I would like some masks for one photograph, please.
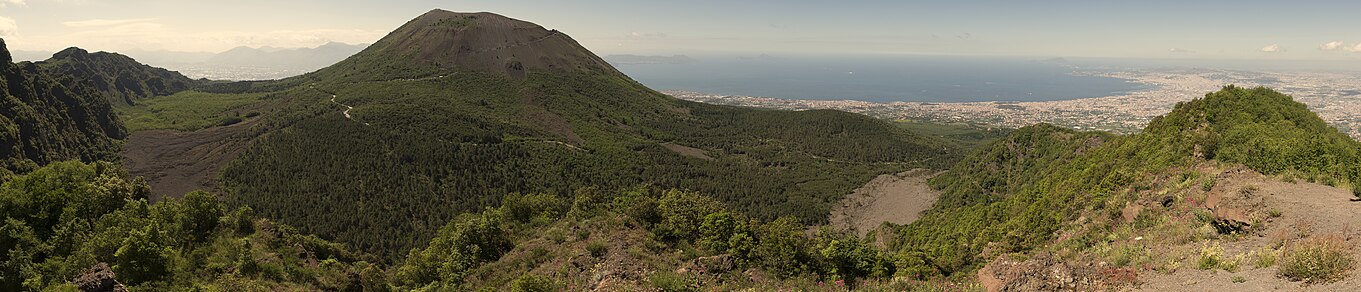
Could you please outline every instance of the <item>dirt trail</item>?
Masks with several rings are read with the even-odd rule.
[[[353,107],[348,105],[343,104],[336,101],[336,97],[338,96],[333,94],[331,97],[330,102],[335,103],[333,104],[339,105],[346,108],[342,113],[348,119],[349,119],[353,120],[349,112],[353,109]]]
[[[939,192],[931,188],[927,183],[928,179],[938,174],[925,169],[916,169],[906,172],[882,175],[872,180],[843,199],[839,205],[834,206],[829,218],[830,225],[841,229],[854,231],[863,236],[878,227],[884,222],[891,222],[897,224],[906,224],[917,220],[921,212],[930,208],[939,197]]]
[[[1231,256],[1267,248],[1283,234],[1342,235],[1352,247],[1353,259],[1358,259],[1356,253],[1360,236],[1357,227],[1361,227],[1361,203],[1349,201],[1354,198],[1350,191],[1313,183],[1290,183],[1266,177],[1251,171],[1232,171],[1222,174],[1211,194],[1212,203],[1222,200],[1224,205],[1254,204],[1268,210],[1278,210],[1281,216],[1266,222],[1267,229],[1256,236],[1247,236],[1237,241],[1229,239],[1221,240],[1226,256]],[[1193,269],[1195,258],[1187,260],[1184,267],[1171,274],[1148,272],[1139,277],[1145,283],[1134,290],[1145,291],[1270,291],[1277,290],[1300,291],[1361,291],[1361,276],[1354,270],[1342,281],[1327,284],[1305,285],[1277,276],[1278,266],[1256,269],[1251,262],[1240,263],[1240,271],[1233,273],[1224,271],[1212,272]],[[1240,277],[1246,282],[1233,284],[1234,277]],[[1245,188],[1249,190],[1255,188],[1255,192],[1243,192]]]
[[[166,197],[179,197],[190,191],[199,190],[218,191],[218,184],[214,179],[219,171],[230,161],[239,156],[254,137],[248,129],[259,121],[259,117],[232,125],[211,128],[190,132],[184,132],[169,130],[153,130],[136,132],[130,135],[120,154],[124,158],[125,166],[131,175],[144,177],[153,189],[152,200],[157,201]]]

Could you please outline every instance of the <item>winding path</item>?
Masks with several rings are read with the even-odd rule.
[[[330,101],[335,104],[339,105],[346,108],[342,113],[348,119],[353,120],[349,112],[353,109],[353,107],[348,105],[342,104],[336,101],[336,99],[337,95],[333,94],[332,95]]]
[[[575,151],[584,152],[590,152],[590,150],[579,147],[578,146],[563,142],[554,140],[542,139],[527,139],[522,142],[540,142],[559,145]],[[350,113],[354,106],[339,103],[336,99],[339,95],[324,91],[311,86],[312,89],[320,91],[324,93],[331,94],[330,102],[343,107],[346,109],[341,113],[348,119],[354,121],[354,120]],[[412,81],[443,78],[450,76],[448,75],[440,75],[435,77],[428,77],[416,79],[400,79],[395,81]],[[371,124],[365,122],[361,122],[367,126],[371,126]],[[448,143],[448,141],[441,140],[439,141]],[[468,143],[474,145],[481,145],[474,143]]]

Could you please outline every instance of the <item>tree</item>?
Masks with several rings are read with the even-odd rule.
[[[658,210],[662,220],[657,228],[658,234],[665,238],[690,240],[698,238],[701,226],[706,217],[710,214],[723,211],[723,205],[709,197],[694,193],[669,189],[658,203]]]
[[[809,258],[807,253],[808,241],[803,232],[803,226],[796,217],[785,216],[757,228],[757,234],[759,242],[755,249],[753,258],[757,260],[763,266],[781,277],[791,277],[804,272],[808,268],[806,264]]]
[[[219,220],[225,213],[225,206],[221,203],[216,195],[201,191],[195,191],[185,195],[181,202],[184,208],[182,212],[176,219],[179,229],[188,234],[193,242],[203,242],[216,230]]]
[[[168,255],[169,251],[156,240],[157,229],[154,224],[141,229],[133,230],[124,240],[122,244],[115,253],[116,264],[113,268],[115,273],[123,280],[132,285],[162,280],[169,272],[170,261]]]

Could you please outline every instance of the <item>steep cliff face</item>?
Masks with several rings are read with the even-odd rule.
[[[32,63],[26,62],[15,64],[0,40],[0,75],[0,116],[0,166],[11,171],[25,172],[41,165],[56,161],[78,159],[89,161],[113,158],[117,148],[116,140],[124,138],[126,132],[111,109],[109,101],[78,84],[74,84],[75,88],[64,84]]]

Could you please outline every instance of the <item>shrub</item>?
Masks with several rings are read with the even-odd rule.
[[[423,286],[436,281],[448,282],[456,284],[461,283],[467,272],[485,262],[498,259],[503,254],[511,250],[513,246],[508,233],[502,226],[502,217],[493,210],[488,210],[479,215],[474,215],[455,220],[440,229],[438,233],[425,249],[411,251],[403,265],[396,268],[395,279],[400,283],[416,286]]]
[[[560,289],[552,280],[542,276],[531,274],[527,274],[518,278],[512,282],[510,291],[517,292],[539,292],[558,291]]]
[[[658,202],[658,211],[661,220],[657,227],[657,233],[667,239],[697,239],[702,223],[707,215],[722,211],[723,207],[721,203],[709,197],[694,193],[670,190]]]
[[[729,212],[725,211],[709,214],[705,217],[703,222],[700,227],[700,238],[697,243],[700,247],[704,248],[713,253],[722,253],[729,252],[733,242],[734,236],[743,235],[749,238],[747,226],[741,216],[737,216]],[[739,243],[743,239],[738,239]]]
[[[696,291],[689,284],[688,280],[684,275],[671,272],[660,271],[652,274],[649,278],[649,284],[654,288],[660,291],[669,292]]]
[[[1354,264],[1349,245],[1341,238],[1337,236],[1322,236],[1304,240],[1286,248],[1279,266],[1279,274],[1292,280],[1310,283],[1324,283],[1339,280],[1345,277],[1346,273],[1353,268]]]
[[[512,219],[521,223],[528,223],[537,218],[545,218],[551,220],[556,219],[564,213],[566,206],[563,200],[554,195],[544,194],[534,194],[524,195],[516,193],[512,193],[504,197],[502,203],[502,207],[506,214]]]
[[[586,246],[586,250],[590,253],[591,256],[596,257],[600,257],[606,254],[608,250],[608,246],[604,243],[600,241],[595,241],[590,243]]]
[[[769,223],[756,226],[758,243],[753,252],[753,260],[757,261],[768,270],[780,277],[790,277],[806,271],[806,264],[810,261],[807,253],[808,245],[808,240],[804,233],[803,225],[796,217],[786,216]]]
[[[1242,276],[1235,276],[1230,280],[1234,283],[1242,283],[1246,282],[1246,279]]]
[[[1255,268],[1265,268],[1273,266],[1277,264],[1278,257],[1279,251],[1273,250],[1268,249],[1257,253],[1255,259],[1253,263]]]
[[[231,125],[242,122],[242,118],[234,116],[230,117],[226,117],[219,120],[218,125],[219,126],[226,126]]]
[[[170,271],[170,257],[167,250],[158,243],[155,237],[159,232],[154,224],[143,229],[134,230],[125,238],[115,254],[116,265],[112,267],[121,280],[134,285],[154,281],[162,280]]]
[[[1223,254],[1224,252],[1221,246],[1217,242],[1212,245],[1207,244],[1203,244],[1200,254],[1197,261],[1197,268],[1201,270],[1214,270],[1218,268],[1223,260]]]

